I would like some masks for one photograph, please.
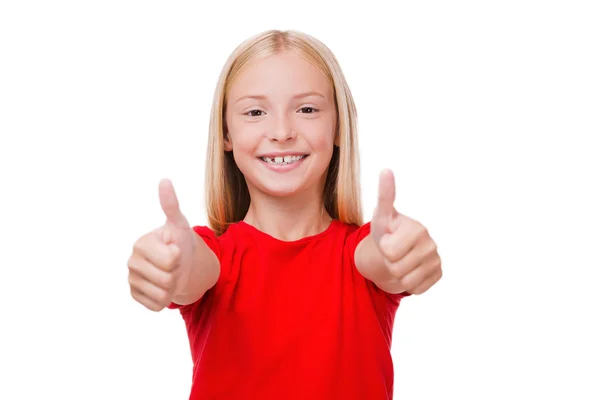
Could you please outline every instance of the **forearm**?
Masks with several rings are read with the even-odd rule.
[[[371,234],[369,234],[357,246],[354,257],[357,270],[367,279],[373,282],[381,289],[389,293],[399,293],[403,291],[399,284],[386,265],[384,257],[377,245]]]
[[[173,302],[177,304],[184,305],[190,304],[195,302],[203,296],[205,292],[215,285],[218,279],[220,272],[220,264],[218,259],[214,253],[199,235],[193,234],[196,241],[195,246],[195,252],[190,265],[181,265],[182,272],[178,279],[175,293],[173,297]]]

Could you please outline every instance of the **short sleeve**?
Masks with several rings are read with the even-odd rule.
[[[215,233],[209,228],[205,226],[196,226],[192,228],[205,242],[210,249],[215,253],[217,259],[221,260],[219,245]]]
[[[349,248],[352,265],[356,270],[356,266],[354,258],[356,248],[357,248],[359,243],[370,234],[371,223],[367,222],[358,228],[349,235],[347,239],[347,244]],[[386,292],[381,289],[371,281],[368,279],[369,289],[377,294],[384,294],[397,305],[402,298],[405,297],[410,296],[410,293],[405,292],[399,293],[390,293]]]
[[[370,234],[370,222],[367,222],[352,232],[348,237],[346,242],[348,246],[351,253],[352,262],[354,265],[354,252],[361,241]]]
[[[193,228],[194,232],[202,238],[206,244],[213,252],[216,256],[219,261],[220,259],[220,250],[216,235],[211,229],[206,226],[194,226]],[[191,305],[180,305],[172,302],[172,303],[168,305],[168,309],[178,309],[189,306]]]

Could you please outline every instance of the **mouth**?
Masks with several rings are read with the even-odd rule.
[[[308,154],[290,154],[286,155],[276,156],[268,155],[257,157],[264,162],[272,165],[281,166],[292,164],[299,162],[308,157]]]

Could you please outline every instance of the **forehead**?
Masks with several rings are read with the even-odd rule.
[[[263,95],[276,97],[291,96],[299,93],[315,91],[321,93],[331,101],[333,91],[330,82],[322,71],[304,58],[293,52],[287,51],[250,62],[240,73],[232,83],[230,90],[230,99],[234,101],[241,96],[250,95]]]

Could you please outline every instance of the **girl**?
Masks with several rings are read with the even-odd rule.
[[[181,212],[171,181],[164,180],[159,183],[159,199],[167,219],[164,225],[137,240],[128,263],[132,298],[151,310],[179,309],[187,328],[194,366],[190,399],[391,399],[393,395],[393,367],[390,351],[395,312],[402,297],[425,292],[441,278],[441,262],[434,243],[424,226],[394,210],[394,178],[389,170],[380,175],[378,204],[370,222],[363,224],[359,193],[356,115],[353,99],[340,67],[331,51],[315,38],[299,32],[267,31],[242,43],[229,58],[218,81],[211,116],[206,171],[206,192],[209,226],[191,226]]]

